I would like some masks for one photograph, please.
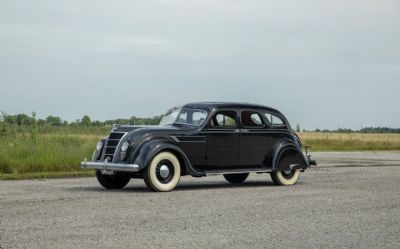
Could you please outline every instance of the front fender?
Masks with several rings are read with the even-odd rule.
[[[168,151],[172,152],[177,155],[180,162],[185,169],[185,173],[190,174],[193,176],[204,176],[204,174],[195,170],[190,163],[185,153],[175,144],[171,141],[164,139],[157,139],[155,140],[151,140],[146,142],[132,153],[130,159],[130,163],[139,165],[139,169],[141,170],[147,167],[150,163],[153,157],[162,151]]]
[[[309,167],[309,162],[303,152],[301,148],[298,144],[293,141],[288,139],[285,139],[280,141],[274,149],[272,160],[272,171],[280,171],[296,169],[301,169],[303,170]]]

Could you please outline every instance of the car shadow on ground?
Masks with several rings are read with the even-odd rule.
[[[217,189],[248,188],[271,187],[276,187],[272,182],[264,181],[251,181],[240,184],[233,184],[217,181],[219,182],[217,182],[188,183],[184,182],[177,185],[177,187],[172,192],[183,191],[204,190]],[[126,187],[122,189],[104,189],[101,185],[96,186],[84,187],[72,187],[68,190],[75,191],[101,192],[116,192],[120,193],[125,192],[152,192],[146,186],[141,184],[139,185],[133,185],[131,184]]]
[[[224,182],[218,182],[196,183],[184,183],[178,184],[178,186],[173,190],[176,191],[188,191],[192,190],[211,189],[221,189],[242,188],[253,188],[258,187],[275,186],[272,182],[260,181],[251,181],[240,184],[232,184]]]

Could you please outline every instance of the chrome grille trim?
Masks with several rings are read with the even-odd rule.
[[[114,162],[115,160],[115,154],[120,146],[121,142],[128,133],[126,132],[118,132],[112,131],[106,140],[103,148],[101,160],[103,161],[108,157],[110,157],[110,160],[107,161],[111,162]],[[108,142],[111,141],[118,141],[116,146],[108,146]],[[120,138],[114,138],[117,137],[120,136]],[[113,137],[111,140],[110,137]]]

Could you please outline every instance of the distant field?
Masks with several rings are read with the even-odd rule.
[[[58,127],[49,129],[40,129],[35,132],[28,129],[19,129],[10,131],[5,135],[0,136],[0,179],[42,178],[49,177],[82,176],[80,175],[93,175],[93,172],[84,172],[80,170],[79,162],[85,158],[90,158],[97,141],[101,138],[106,136],[111,127],[90,127],[84,128]],[[350,134],[332,133],[303,132],[299,134],[304,145],[310,146],[313,151],[340,151],[383,150],[400,150],[400,134],[368,134],[354,133]]]
[[[400,134],[380,134],[358,133],[332,133],[310,132],[300,132],[298,134],[302,141],[304,145],[310,146],[312,150],[323,151],[351,151],[374,150],[400,150]]]

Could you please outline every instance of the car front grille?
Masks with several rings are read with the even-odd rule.
[[[109,136],[106,141],[105,145],[103,149],[103,156],[102,158],[103,160],[114,161],[114,158],[116,150],[121,140],[127,133],[123,132],[111,132]]]

